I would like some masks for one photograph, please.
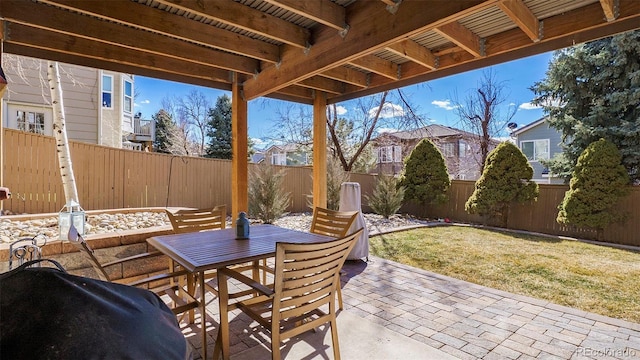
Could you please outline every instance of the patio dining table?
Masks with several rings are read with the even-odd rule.
[[[332,239],[326,236],[288,229],[272,225],[256,225],[251,227],[249,239],[236,239],[235,229],[227,229],[159,236],[149,238],[147,242],[189,271],[197,276],[200,295],[201,324],[203,345],[203,359],[207,359],[206,316],[206,306],[204,286],[204,272],[208,270],[217,269],[229,266],[253,262],[257,270],[257,261],[275,256],[276,242],[313,243],[323,242]],[[220,326],[218,339],[220,339],[223,358],[229,359],[229,328],[226,304],[220,304]]]

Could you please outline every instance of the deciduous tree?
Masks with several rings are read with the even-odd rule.
[[[479,136],[480,156],[477,160],[481,173],[487,157],[492,148],[491,144],[493,139],[501,136],[507,124],[514,116],[517,109],[509,104],[505,106],[508,96],[505,92],[506,88],[506,83],[497,80],[496,75],[491,69],[483,72],[483,76],[476,89],[470,89],[466,97],[463,101],[456,99],[455,111],[459,117],[464,129]]]

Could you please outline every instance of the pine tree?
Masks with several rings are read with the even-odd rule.
[[[581,153],[593,142],[603,138],[613,142],[621,152],[623,165],[634,182],[640,182],[640,111],[640,31],[636,30],[580,45],[556,52],[550,64],[545,79],[531,87],[537,96],[532,103],[542,106],[545,112],[550,115],[549,124],[561,132],[564,140],[564,155],[569,161],[553,161],[546,163],[554,173],[568,179]]]
[[[205,157],[223,159],[232,159],[232,113],[231,100],[226,94],[221,96],[217,99],[215,107],[209,111],[209,115],[210,119],[208,125],[207,136],[210,140],[206,152]]]
[[[405,169],[398,186],[405,187],[405,200],[418,202],[423,205],[441,203],[447,200],[447,191],[450,185],[450,181],[445,162],[441,153],[431,141],[427,139],[422,139],[412,151],[405,161]]]
[[[265,162],[256,166],[252,169],[249,181],[248,197],[249,203],[249,214],[253,217],[260,219],[265,223],[270,224],[279,218],[285,213],[291,202],[291,197],[290,193],[284,191],[283,184],[285,174],[283,169],[280,169],[273,165]]]
[[[375,187],[371,196],[366,195],[364,196],[373,211],[387,219],[398,211],[402,205],[404,197],[405,190],[403,186],[397,186],[398,180],[393,176],[381,174],[378,175]]]
[[[172,119],[170,114],[163,109],[162,109],[152,116],[152,117],[155,122],[155,139],[153,145],[155,151],[161,153],[171,153],[172,141],[172,135],[174,130],[176,126]]]
[[[489,153],[482,175],[476,182],[474,191],[465,204],[465,210],[469,213],[485,216],[492,220],[496,219],[501,221],[501,226],[506,227],[508,223],[508,217],[511,204],[515,202],[522,203],[536,199],[538,194],[538,185],[532,181],[533,171],[525,156],[518,147],[509,142],[503,142]]]
[[[627,171],[621,163],[622,155],[613,143],[604,139],[601,139],[589,145],[579,157],[570,182],[570,188],[565,194],[564,201],[560,204],[557,219],[559,223],[569,224],[603,230],[612,222],[624,218],[623,214],[617,214],[615,206],[621,198],[628,194],[630,181]]]

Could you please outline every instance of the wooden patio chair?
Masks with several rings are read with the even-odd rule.
[[[180,210],[174,213],[167,210],[166,211],[172,225],[174,233],[185,233],[226,229],[226,205],[219,205],[211,209],[194,209]],[[210,270],[205,273],[205,288],[217,296],[218,292],[216,284],[216,270]],[[242,271],[255,269],[249,265],[242,265],[235,268]],[[175,269],[173,261],[170,268]],[[244,294],[238,294],[239,297]]]
[[[132,278],[112,279],[108,270],[110,267],[131,265],[135,261],[139,261],[156,257],[162,255],[160,252],[155,252],[139,254],[105,263],[100,263],[95,254],[93,249],[88,245],[86,241],[78,232],[72,224],[68,234],[68,241],[75,246],[85,257],[91,264],[100,280],[125,284],[127,285],[146,288],[155,293],[162,298],[166,295],[171,300],[167,304],[176,316],[181,315],[198,307],[199,303],[197,299],[180,285],[181,281],[176,280],[186,277],[190,273],[185,270],[170,272],[155,273],[151,275],[136,276]],[[206,314],[200,314],[204,318]]]
[[[340,359],[336,319],[335,293],[339,286],[339,272],[363,228],[347,236],[321,243],[302,244],[298,243],[276,243],[275,278],[273,288],[267,287],[231,269],[219,269],[220,302],[227,305],[227,311],[239,308],[271,333],[272,359],[281,359],[280,346],[281,341],[328,323],[331,328],[334,358]],[[233,278],[260,293],[256,296],[230,304],[228,295],[227,278]],[[213,357],[217,359],[222,346],[219,333]]]
[[[314,209],[310,232],[313,233],[330,236],[336,238],[340,238],[347,235],[358,214],[358,211],[337,211],[319,207],[315,207]],[[343,305],[340,282],[338,283],[337,294],[339,309],[343,310]]]
[[[172,226],[173,230],[175,234],[201,231],[222,229],[226,228],[226,205],[220,205],[210,209],[193,209],[180,210],[174,213],[166,209],[166,211]]]

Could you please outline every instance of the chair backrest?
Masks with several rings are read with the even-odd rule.
[[[330,236],[336,238],[343,237],[347,235],[358,214],[358,211],[338,211],[317,207],[314,209],[312,222],[310,232],[318,234]]]
[[[174,213],[173,213],[168,210],[166,212],[172,225],[175,234],[183,233],[222,229],[226,228],[226,205],[221,205],[211,209],[180,210]]]
[[[96,257],[93,249],[89,246],[84,238],[79,234],[77,230],[73,224],[71,224],[68,234],[68,238],[69,242],[75,246],[85,257],[90,263],[96,272],[98,276],[101,280],[107,281],[111,281],[109,276]]]
[[[9,246],[9,270],[12,270],[15,261],[18,266],[26,262],[36,260],[40,260],[42,256],[41,247],[46,244],[46,237],[43,236],[45,242],[41,245],[38,244],[38,237],[41,235],[37,235],[33,237],[19,239],[13,242]],[[33,264],[40,264],[37,262]]]
[[[339,272],[359,236],[363,232],[362,228],[347,236],[326,242],[311,244],[277,243],[276,248],[273,311],[272,324],[281,324],[284,320],[296,323],[301,319],[308,319],[311,314],[318,314],[317,309],[329,303],[330,313],[335,313],[335,295],[339,281]],[[322,317],[305,322],[301,331],[315,327],[327,321],[327,319]]]

